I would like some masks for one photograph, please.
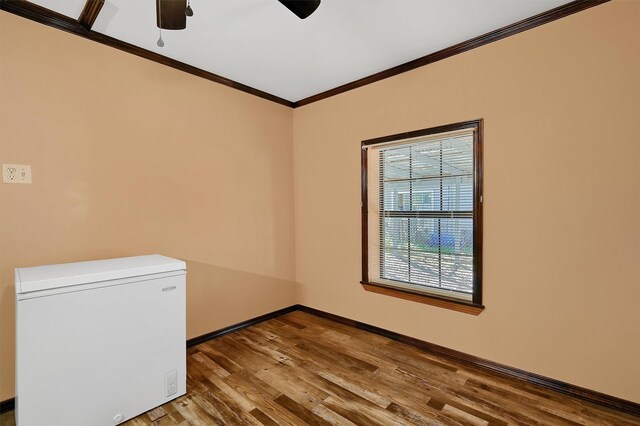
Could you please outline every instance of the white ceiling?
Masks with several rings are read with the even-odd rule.
[[[49,9],[73,18],[77,19],[82,11],[86,1],[80,0],[28,0],[32,3],[40,5]]]
[[[291,101],[297,101],[431,53],[569,2],[569,0],[323,0],[316,12],[302,21],[276,0],[190,0],[195,15],[187,20],[187,29],[180,31],[163,30],[164,48],[157,47],[158,31],[155,22],[155,0],[107,0],[94,25],[93,30],[161,54]],[[32,0],[33,2],[77,19],[86,0]]]

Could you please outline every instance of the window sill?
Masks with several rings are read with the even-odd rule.
[[[484,310],[484,306],[463,301],[460,301],[444,297],[419,293],[389,287],[381,284],[368,282],[360,282],[365,290],[371,292],[426,304],[477,316]]]

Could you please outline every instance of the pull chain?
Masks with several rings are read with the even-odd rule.
[[[162,38],[162,16],[161,11],[162,9],[161,0],[158,0],[157,6],[158,5],[159,25],[159,38],[156,43],[158,47],[164,47],[165,44]]]

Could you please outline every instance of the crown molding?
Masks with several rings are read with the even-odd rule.
[[[94,31],[90,29],[99,11],[99,6],[104,0],[88,0],[86,8],[95,15],[85,16],[84,10],[78,21],[25,0],[0,0],[0,9],[23,17],[135,55],[244,92],[292,108],[300,107],[395,76],[514,35],[610,1],[611,0],[577,0],[493,31],[419,58],[295,102],[290,101],[207,71]]]
[[[294,104],[290,101],[232,80],[148,50],[139,47],[89,29],[85,25],[85,21],[82,22],[50,10],[25,0],[0,0],[0,10],[5,11],[60,30],[97,42],[188,73],[235,89],[291,108]]]

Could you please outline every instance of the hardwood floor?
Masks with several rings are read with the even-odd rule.
[[[447,425],[640,425],[640,418],[617,412],[538,387],[481,371],[377,335],[299,311],[295,311],[193,347],[188,350],[188,390],[186,395],[129,421],[125,425],[328,425],[394,425],[398,424]],[[1,425],[11,424],[5,417]]]

